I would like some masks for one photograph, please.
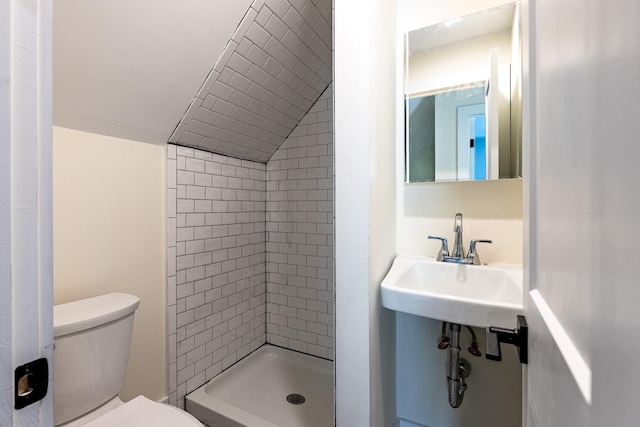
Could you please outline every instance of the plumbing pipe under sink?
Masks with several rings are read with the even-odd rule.
[[[448,350],[448,374],[447,378],[448,384],[448,394],[450,407],[457,408],[461,406],[467,386],[464,379],[470,375],[470,365],[464,359],[460,358],[460,337],[461,325],[452,323],[450,326],[450,342]]]

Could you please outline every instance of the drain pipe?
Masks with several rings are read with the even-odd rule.
[[[461,325],[450,323],[450,340],[448,352],[448,391],[449,403],[451,407],[456,408],[461,406],[467,386],[464,379],[470,375],[470,365],[464,360],[460,358],[460,337]]]

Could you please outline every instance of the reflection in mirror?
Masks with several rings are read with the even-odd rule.
[[[411,31],[406,38],[405,85],[405,128],[406,182],[426,182],[480,180],[520,177],[521,169],[520,29],[517,4],[508,4],[451,21]]]
[[[462,180],[487,180],[487,146],[485,100],[485,84],[481,84],[408,99],[409,125],[408,131],[409,151],[408,173],[410,182],[420,182]]]

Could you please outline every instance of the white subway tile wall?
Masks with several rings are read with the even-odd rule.
[[[331,0],[255,0],[172,135],[169,141],[185,146],[194,147],[239,158],[266,163],[332,80],[331,21]]]
[[[266,173],[265,164],[242,160],[184,147],[168,145],[168,281],[169,403],[180,407],[184,405],[184,396],[265,343],[266,301],[265,285]]]
[[[184,396],[266,342],[332,360],[334,356],[333,309],[334,305],[333,278],[333,157],[332,86],[329,86],[312,107],[267,164],[237,159],[181,146],[168,144],[168,283],[169,403],[183,408]]]
[[[267,341],[279,346],[333,360],[334,355],[333,310],[334,306],[333,263],[333,119],[332,86],[329,86],[270,160],[267,164]]]

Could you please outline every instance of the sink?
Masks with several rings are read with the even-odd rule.
[[[516,328],[516,315],[523,314],[523,276],[522,267],[518,265],[497,263],[489,265],[476,266],[439,262],[434,257],[400,255],[395,259],[391,268],[382,283],[382,305],[392,310],[454,323],[479,327],[497,326],[507,328]]]

